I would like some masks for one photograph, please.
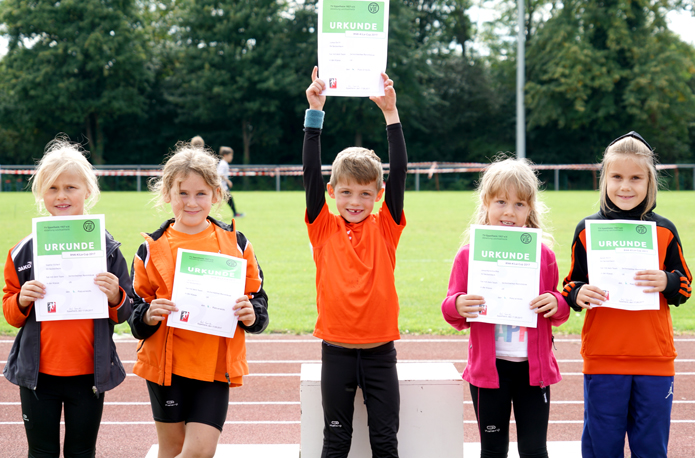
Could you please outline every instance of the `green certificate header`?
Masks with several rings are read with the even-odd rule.
[[[603,224],[589,224],[591,247],[592,250],[605,250],[627,249],[631,248],[636,249],[653,250],[652,226],[648,224],[630,223],[607,223]]]
[[[473,259],[476,261],[493,262],[503,261],[520,262],[537,262],[536,256],[538,239],[537,232],[495,230],[497,229],[485,229],[477,228],[475,231]]]
[[[323,4],[323,16],[322,33],[369,32],[384,32],[384,2],[380,2],[339,0],[325,0]]]
[[[97,218],[86,218],[84,219],[36,222],[37,252],[39,256],[48,255],[59,255],[65,252],[78,252],[97,251],[102,250],[101,241],[101,221]]]
[[[241,272],[243,263],[228,258],[217,256],[211,256],[187,252],[180,252],[181,259],[180,268],[180,273],[193,275],[242,279],[245,272]]]

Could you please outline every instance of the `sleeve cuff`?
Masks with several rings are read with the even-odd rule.
[[[305,116],[304,127],[309,128],[315,128],[322,129],[324,120],[325,112],[320,110],[306,109]]]

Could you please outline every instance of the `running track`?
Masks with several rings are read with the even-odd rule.
[[[231,390],[229,414],[219,443],[274,444],[298,444],[300,440],[299,374],[301,362],[320,362],[320,341],[309,336],[262,335],[248,337],[248,357],[251,375],[245,378],[245,386]],[[156,439],[145,382],[131,373],[135,357],[136,341],[129,339],[116,342],[119,353],[129,375],[123,384],[106,394],[106,402],[98,444],[98,456],[110,458],[143,458]],[[552,387],[551,418],[549,429],[549,441],[580,441],[583,412],[580,345],[578,336],[556,337],[556,354],[564,380]],[[676,337],[676,346],[679,356],[676,362],[675,390],[669,449],[669,458],[695,458],[695,335]],[[467,339],[463,336],[430,336],[412,337],[408,336],[397,342],[399,361],[448,361],[454,363],[460,372],[465,365]],[[0,380],[0,456],[11,458],[26,457],[26,445],[19,402],[18,388],[4,380]],[[465,387],[464,432],[466,442],[479,442],[469,390]],[[0,367],[4,367],[12,341],[0,337]]]

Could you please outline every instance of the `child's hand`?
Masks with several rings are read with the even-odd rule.
[[[585,284],[580,289],[577,295],[576,300],[577,305],[578,305],[584,309],[590,308],[594,305],[602,305],[607,299],[603,290],[593,285]]]
[[[485,302],[484,297],[477,295],[470,295],[461,295],[456,298],[456,307],[458,312],[462,317],[467,318],[476,318],[479,312],[483,310],[482,306]]]
[[[530,304],[530,309],[535,309],[535,313],[538,314],[546,312],[543,316],[545,318],[549,318],[557,312],[558,308],[558,304],[557,299],[553,294],[549,293],[545,293],[535,298]]]
[[[39,299],[43,299],[46,293],[46,288],[42,283],[36,280],[32,280],[24,283],[21,288],[18,300],[18,304],[21,311],[23,312],[35,301]]]
[[[637,272],[634,278],[637,281],[636,286],[644,286],[651,287],[651,289],[645,289],[644,292],[646,293],[663,292],[667,285],[667,277],[665,272],[660,270],[645,270]]]
[[[392,80],[388,78],[388,74],[382,73],[381,75],[384,82],[384,96],[372,96],[368,97],[383,111],[387,125],[395,124],[400,122],[398,112],[396,105],[396,95]]]
[[[256,319],[255,312],[253,306],[250,302],[250,298],[246,295],[237,299],[237,303],[233,306],[233,310],[235,310],[235,314],[242,323],[247,326],[251,326],[255,323]]]
[[[146,313],[144,319],[145,325],[154,326],[159,322],[163,321],[167,316],[174,312],[178,311],[178,309],[172,301],[165,299],[154,299],[150,305],[150,307]]]
[[[109,272],[104,272],[96,275],[94,282],[98,286],[100,290],[106,294],[110,306],[118,305],[121,301],[121,292],[118,279],[115,275]]]
[[[318,71],[318,67],[314,66],[311,77],[312,77],[312,81],[311,85],[307,88],[306,93],[307,99],[309,103],[310,108],[314,110],[322,110],[326,100],[326,96],[321,94],[325,89],[325,83],[317,77]]]

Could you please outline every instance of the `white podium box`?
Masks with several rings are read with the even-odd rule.
[[[218,444],[214,458],[299,458],[299,444]],[[154,444],[150,449],[145,458],[157,458],[158,454],[158,445]]]
[[[444,457],[449,458],[463,458],[463,382],[460,375],[452,363],[397,363],[401,403],[400,410],[400,426],[398,436],[400,458]],[[300,395],[301,407],[301,458],[320,458],[322,447],[324,426],[320,384],[321,364],[302,364],[301,369]],[[361,389],[356,389],[353,423],[353,440],[348,458],[368,458],[372,456],[369,441],[366,407],[364,403]]]

